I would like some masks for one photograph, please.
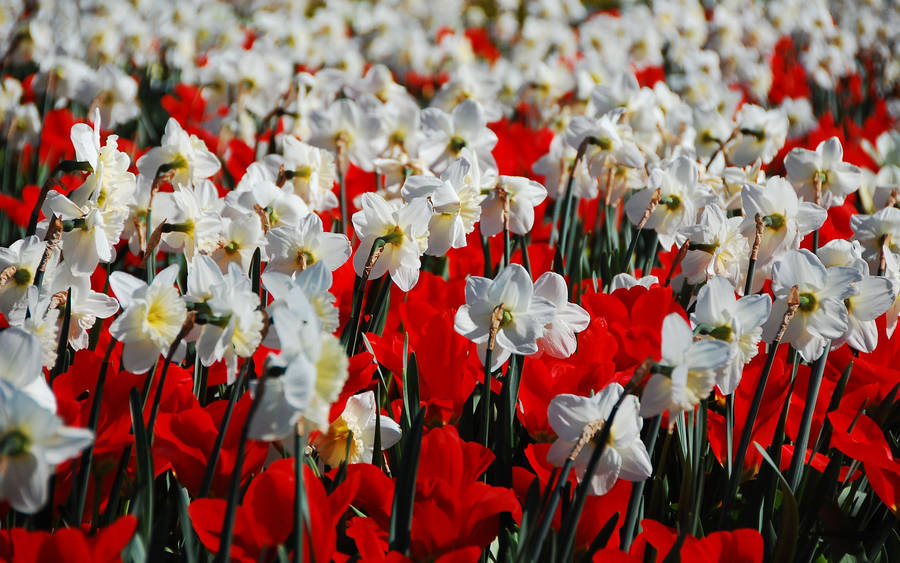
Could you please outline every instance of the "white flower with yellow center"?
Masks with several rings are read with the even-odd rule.
[[[94,438],[94,433],[87,429],[64,426],[61,419],[50,410],[39,404],[31,397],[6,381],[0,380],[0,499],[7,501],[16,510],[30,514],[38,512],[48,500],[48,481],[56,465],[74,457],[82,450],[91,444]]]
[[[134,373],[144,373],[152,367],[160,354],[166,354],[182,327],[187,315],[187,309],[184,301],[174,286],[179,270],[178,265],[171,265],[158,274],[150,285],[134,276],[120,271],[114,272],[109,276],[109,284],[124,311],[110,326],[110,334],[124,344],[123,363],[126,369]]]
[[[361,239],[354,258],[354,267],[357,274],[362,275],[366,267],[374,243],[379,239],[384,242],[384,249],[372,267],[369,278],[376,279],[389,272],[394,283],[403,291],[409,291],[418,281],[420,265],[420,258],[428,246],[428,226],[432,213],[431,205],[425,198],[418,198],[397,209],[380,196],[373,193],[364,193],[361,199],[362,209],[354,214],[352,218],[355,233]]]
[[[605,495],[615,484],[617,480],[642,481],[648,478],[652,472],[651,460],[640,435],[642,423],[638,398],[631,394],[624,398],[612,420],[608,420],[613,408],[624,391],[623,387],[617,383],[612,383],[591,397],[563,394],[554,397],[548,407],[548,421],[558,437],[548,452],[547,461],[556,466],[562,466],[585,432],[592,433],[600,432],[605,424],[611,424],[609,438],[594,474],[587,476],[586,472],[596,444],[591,438],[578,453],[573,464],[579,481],[590,479],[589,495]]]
[[[664,318],[662,329],[661,348],[661,359],[655,369],[656,371],[647,384],[641,398],[640,415],[646,418],[656,416],[668,410],[670,424],[674,424],[675,418],[685,411],[690,410],[709,394],[716,382],[716,370],[726,364],[731,354],[729,345],[725,342],[714,340],[704,340],[694,341],[692,331],[688,323],[677,313],[671,313]]]
[[[174,118],[169,118],[161,142],[161,146],[152,148],[137,161],[137,166],[140,173],[151,178],[156,176],[161,167],[166,168],[173,173],[172,183],[187,186],[191,186],[217,173],[222,166],[215,154],[209,151],[204,142],[195,135],[189,135]]]
[[[695,310],[690,317],[695,327],[695,334],[701,335],[730,344],[730,360],[716,371],[716,383],[723,394],[727,395],[733,392],[739,383],[745,365],[756,356],[762,333],[762,325],[768,317],[771,307],[771,298],[767,295],[755,294],[736,299],[734,287],[729,279],[721,276],[716,276],[709,279],[699,291]]]
[[[336,467],[344,462],[348,464],[359,463],[372,463],[376,428],[376,417],[380,417],[380,426],[381,448],[386,449],[397,443],[401,436],[400,426],[391,418],[377,413],[374,392],[368,391],[349,398],[341,415],[330,424],[327,431],[319,435],[314,444],[322,461],[328,466]]]
[[[7,248],[0,248],[0,313],[7,315],[18,306],[23,306],[28,289],[32,285],[45,249],[47,244],[38,237],[33,235],[16,241]]]
[[[420,198],[427,198],[433,206],[433,213],[429,225],[429,244],[424,253],[435,256],[443,256],[451,248],[463,248],[466,244],[466,235],[474,230],[474,226],[481,216],[481,202],[485,199],[480,190],[480,174],[475,163],[463,157],[453,162],[439,178],[423,175],[409,176],[404,184],[401,192],[404,200],[411,201]]]

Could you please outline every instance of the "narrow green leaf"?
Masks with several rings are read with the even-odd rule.
[[[763,447],[754,441],[754,445],[779,478],[779,484],[782,494],[782,509],[781,526],[771,561],[794,561],[799,533],[799,513],[797,503],[790,486],[770,457]]]

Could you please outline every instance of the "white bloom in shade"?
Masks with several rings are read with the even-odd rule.
[[[333,280],[331,271],[326,267],[324,262],[318,262],[298,273],[292,278],[282,273],[268,270],[262,274],[262,283],[273,299],[267,310],[270,316],[275,316],[279,307],[286,306],[292,290],[299,288],[315,310],[324,331],[332,334],[339,326],[339,311],[335,305],[336,297],[329,292]],[[270,347],[278,348],[276,331],[268,331],[267,342],[271,340],[272,344],[265,344]]]
[[[895,253],[900,252],[900,209],[891,206],[880,209],[872,215],[856,214],[850,217],[850,225],[854,232],[854,237],[863,247],[862,257],[867,260],[873,271],[877,271],[882,251],[882,246],[886,245],[889,252]]]
[[[762,333],[762,325],[768,317],[771,307],[771,298],[767,295],[751,295],[736,299],[734,287],[729,279],[718,275],[709,279],[698,294],[696,307],[690,318],[695,327],[695,333],[728,343],[730,348],[730,356],[728,362],[716,370],[716,383],[724,395],[730,394],[737,388],[745,365],[756,356]]]
[[[549,151],[534,163],[532,169],[535,174],[544,176],[549,196],[552,200],[564,196],[569,174],[573,173],[577,150],[565,143],[565,136],[557,135],[550,144]],[[586,159],[582,159],[574,171],[572,192],[574,197],[581,199],[591,199],[599,194],[596,180],[590,175]]]
[[[45,380],[42,368],[42,345],[40,337],[33,333],[18,327],[11,327],[0,332],[0,348],[3,352],[0,356],[0,381],[7,382],[28,395],[41,406],[55,413],[56,407],[56,400],[54,394]]]
[[[466,235],[472,231],[482,212],[481,204],[485,197],[481,193],[479,184],[480,176],[476,160],[474,165],[464,156],[452,163],[442,174],[440,178],[423,175],[416,175],[408,177],[403,185],[401,192],[404,200],[411,201],[417,198],[428,198],[433,206],[433,213],[429,225],[429,236],[426,254],[442,257],[451,248],[463,248],[466,244]]]
[[[579,452],[573,464],[578,480],[590,479],[589,493],[593,495],[604,495],[613,487],[619,478],[635,482],[648,479],[652,472],[651,460],[640,435],[643,422],[639,410],[639,401],[633,394],[624,398],[611,422],[609,438],[594,475],[586,476],[587,467],[596,445],[590,440]],[[589,432],[599,430],[606,424],[613,408],[624,391],[623,387],[617,383],[612,383],[591,397],[563,394],[554,397],[548,407],[548,421],[558,437],[548,452],[547,461],[556,466],[563,466],[587,427]]]
[[[218,172],[221,167],[220,161],[213,153],[209,151],[204,142],[195,135],[189,135],[174,118],[169,118],[161,142],[161,146],[152,148],[137,161],[139,173],[153,179],[161,166],[168,165],[173,172],[172,183],[186,186],[190,186],[212,176]]]
[[[113,272],[109,277],[109,284],[124,311],[110,326],[110,334],[124,344],[123,363],[126,369],[134,373],[144,373],[153,366],[160,354],[166,354],[182,327],[187,315],[187,309],[184,301],[174,286],[179,270],[178,265],[171,265],[157,274],[150,285],[132,275],[119,271]]]
[[[801,304],[785,330],[783,341],[791,344],[806,362],[811,362],[820,356],[829,340],[838,339],[847,331],[849,319],[844,300],[855,295],[853,285],[863,278],[856,268],[841,266],[826,269],[816,255],[804,249],[787,253],[773,265],[772,288],[775,300],[770,317],[764,327],[764,336],[768,341],[775,336],[782,322],[792,287],[797,285]]]
[[[494,280],[471,275],[466,281],[466,304],[460,307],[455,316],[455,331],[477,344],[479,356],[484,363],[490,333],[493,311],[499,306],[502,312],[491,361],[491,370],[499,369],[512,353],[523,355],[532,355],[538,352],[537,339],[543,335],[544,327],[554,319],[556,311],[553,303],[545,298],[534,294],[534,288],[530,276],[520,264],[509,264],[498,273]]]
[[[754,240],[756,231],[755,215],[759,214],[765,224],[760,243],[757,268],[769,266],[785,252],[798,248],[803,237],[822,226],[827,216],[826,211],[812,202],[799,202],[796,193],[788,181],[780,177],[768,178],[765,185],[746,184],[740,193],[745,216],[742,225],[742,233],[750,240]]]
[[[304,200],[313,211],[325,211],[338,207],[339,202],[333,190],[336,179],[336,171],[334,157],[330,152],[305,143],[292,136],[285,136],[283,142],[283,162],[286,171],[294,172],[288,184],[293,187],[293,192]]]
[[[48,291],[42,296],[48,299],[58,292],[69,290],[71,294],[70,326],[68,340],[75,351],[85,349],[89,346],[89,332],[94,325],[97,319],[105,319],[115,314],[119,308],[119,303],[112,297],[92,290],[90,278],[86,276],[77,276],[60,267],[54,275]]]
[[[153,227],[164,220],[173,228],[161,236],[161,247],[174,252],[181,250],[189,262],[199,252],[210,253],[215,251],[218,245],[222,228],[222,217],[210,207],[210,198],[216,197],[214,193],[209,193],[202,183],[195,189],[178,185],[172,193],[160,193],[155,199],[152,213]]]
[[[361,238],[354,257],[354,267],[357,274],[362,275],[367,263],[374,242],[380,238],[386,241],[383,252],[374,264],[370,273],[370,279],[377,279],[389,272],[394,283],[403,291],[409,291],[418,281],[421,257],[428,245],[428,225],[432,214],[431,205],[425,198],[418,198],[397,209],[378,195],[369,192],[364,194],[361,199],[362,210],[353,214],[352,219],[355,233]]]
[[[547,190],[539,183],[524,177],[500,176],[497,186],[493,189],[482,203],[482,207],[480,228],[483,235],[490,237],[503,231],[505,207],[504,198],[507,202],[509,211],[509,229],[512,234],[524,235],[530,232],[534,223],[534,208],[542,202],[547,196]]]
[[[644,417],[651,417],[669,411],[669,424],[673,425],[677,416],[682,412],[691,409],[710,393],[716,382],[716,370],[728,363],[731,353],[729,344],[718,340],[704,340],[694,341],[692,331],[688,323],[677,313],[671,313],[664,318],[662,330],[660,366],[668,373],[654,373],[646,385],[641,398],[640,414]]]
[[[18,313],[14,316],[7,316],[11,326],[17,326],[38,337],[41,344],[41,357],[43,366],[49,369],[53,367],[56,362],[59,339],[58,335],[61,323],[59,323],[60,311],[59,307],[50,308],[50,295],[43,299],[40,298],[40,293],[37,287],[33,286],[28,290],[27,301],[27,310],[22,312],[23,317],[18,319]],[[114,299],[110,298],[115,304],[118,309],[118,304]]]
[[[73,457],[91,444],[94,438],[93,432],[87,429],[64,426],[62,420],[27,394],[17,389],[6,381],[0,381],[0,499],[7,501],[16,510],[26,513],[37,513],[48,500],[48,481],[56,466]]]
[[[308,205],[297,195],[291,192],[289,187],[282,189],[275,184],[275,173],[260,162],[255,162],[250,165],[234,191],[228,193],[225,198],[226,207],[225,212],[231,217],[250,215],[258,216],[264,213],[270,227],[276,227],[284,225],[296,225],[305,216],[311,214]]]
[[[818,144],[815,152],[798,147],[793,149],[785,158],[784,163],[788,177],[803,200],[815,202],[825,208],[843,204],[845,197],[858,189],[862,181],[861,170],[856,166],[843,162],[843,151],[840,141],[837,137],[832,137]],[[815,185],[818,181],[820,188],[820,200],[817,201]]]
[[[255,439],[268,440],[283,439],[292,432],[298,423],[302,422],[304,432],[327,430],[330,406],[338,397],[348,376],[348,359],[338,339],[321,331],[311,305],[300,292],[291,294],[290,306],[279,310],[273,319],[273,326],[277,332],[282,349],[281,355],[269,357],[270,366],[284,370],[281,376],[263,378],[266,386],[262,403],[251,423],[251,434]],[[258,385],[251,385],[251,392],[256,392]]]
[[[875,349],[878,339],[878,332],[875,319],[890,309],[896,298],[897,292],[891,280],[883,276],[869,276],[869,265],[862,258],[862,248],[859,242],[835,239],[818,249],[816,253],[826,268],[838,266],[849,266],[859,271],[863,279],[853,284],[854,294],[843,301],[848,313],[848,328],[843,336],[835,340],[834,346],[837,347],[845,343],[857,350],[868,353]]]
[[[365,113],[355,101],[344,98],[333,103],[326,109],[313,111],[311,116],[313,133],[310,139],[311,144],[336,153],[341,157],[337,164],[345,171],[350,161],[365,171],[373,170],[373,159],[381,149],[377,145],[383,144],[382,125],[377,116]]]
[[[895,298],[886,313],[886,335],[890,338],[897,327],[898,319],[900,319],[900,256],[890,251],[885,251],[885,276],[890,282]]]
[[[565,358],[570,356],[575,352],[577,345],[575,334],[586,329],[590,321],[590,316],[581,306],[568,302],[568,289],[564,277],[554,272],[544,272],[534,284],[534,294],[539,297],[543,297],[552,303],[555,309],[555,315],[550,323],[546,324],[542,335],[538,340],[538,347],[552,357]]]
[[[372,463],[376,428],[376,416],[380,417],[380,433],[382,450],[389,448],[398,442],[402,435],[400,427],[392,418],[376,413],[375,397],[373,391],[367,391],[349,398],[341,415],[329,425],[328,430],[317,437],[314,443],[320,458],[327,466],[336,467],[345,461],[349,464],[358,463]]]
[[[279,272],[289,275],[293,275],[321,261],[330,272],[337,269],[349,259],[351,252],[350,240],[342,233],[324,232],[322,222],[318,215],[310,214],[299,221],[298,226],[283,226],[272,229],[266,234],[268,259],[266,271]]]
[[[620,273],[613,277],[609,289],[610,293],[618,289],[629,289],[635,286],[640,286],[648,288],[660,283],[656,276],[650,275],[642,277],[639,279],[627,273]]]
[[[216,276],[210,258],[200,255],[192,264],[192,271],[199,277],[214,280],[207,291],[211,294],[204,302],[210,314],[209,319],[202,319],[202,315],[198,315],[197,322],[204,321],[197,345],[197,352],[203,365],[208,366],[224,358],[226,363],[228,384],[233,382],[236,373],[238,356],[246,358],[252,355],[262,340],[262,331],[264,324],[262,312],[258,310],[259,301],[257,295],[252,291],[249,278],[236,263],[229,263],[227,272],[223,275]]]
[[[98,205],[100,192],[96,191],[82,206],[58,192],[50,191],[41,209],[46,217],[57,215],[66,222],[71,221],[71,228],[62,233],[62,248],[66,263],[73,272],[83,275],[91,275],[99,262],[109,263],[115,258],[115,245],[118,241],[124,226],[124,222],[127,212],[124,208],[118,211],[104,212]],[[44,220],[38,232],[45,232],[50,221]]]
[[[47,244],[34,235],[13,242],[8,248],[0,248],[0,272],[9,271],[7,280],[0,285],[0,313],[7,315],[18,306],[23,306],[28,289],[32,285]]]
[[[425,137],[419,147],[419,154],[428,162],[435,173],[441,173],[455,160],[459,157],[463,148],[468,147],[473,153],[482,169],[496,166],[492,151],[498,140],[496,134],[487,127],[487,121],[482,106],[476,101],[470,98],[463,101],[449,114],[437,108],[428,108],[422,111],[422,123]]]
[[[233,263],[239,265],[243,271],[248,271],[253,256],[257,249],[265,248],[266,240],[259,217],[253,213],[232,218],[223,218],[223,230],[219,247],[211,254],[223,271],[227,271],[229,264]]]
[[[82,122],[72,126],[70,137],[75,150],[76,160],[90,162],[93,172],[82,185],[70,194],[71,200],[82,207],[91,199],[95,192],[99,192],[97,198],[98,206],[109,214],[115,214],[119,221],[124,220],[125,212],[132,202],[137,185],[135,176],[128,171],[130,159],[127,154],[118,150],[117,135],[108,135],[105,147],[100,145],[100,116],[99,109],[95,109],[93,117],[93,128]],[[113,217],[108,215],[109,222],[113,222]]]
[[[750,241],[741,233],[742,217],[726,217],[725,211],[717,205],[711,204],[705,207],[700,216],[698,224],[686,228],[684,232],[690,241],[690,247],[681,264],[682,271],[687,282],[693,284],[701,283],[713,276],[724,276],[735,286],[739,285],[743,277],[743,267],[749,259],[750,249]]]
[[[646,159],[631,137],[631,131],[629,127],[618,124],[619,119],[623,114],[623,110],[619,109],[607,113],[596,119],[585,116],[575,116],[570,122],[566,131],[566,141],[572,147],[577,149],[587,138],[589,144],[584,155],[591,175],[595,177],[601,177],[605,169],[610,165],[623,166],[631,168],[639,168],[644,166]]]
[[[781,109],[768,110],[756,105],[744,104],[738,114],[736,127],[737,132],[733,141],[727,146],[725,151],[728,161],[732,165],[741,167],[751,164],[759,158],[765,165],[773,159],[786,140],[789,123],[787,117]]]
[[[663,167],[652,170],[648,187],[635,193],[626,203],[625,210],[630,221],[635,225],[639,224],[645,212],[649,207],[657,189],[659,189],[659,201],[646,223],[644,228],[656,230],[662,248],[667,251],[675,244],[682,244],[685,239],[682,229],[695,223],[700,208],[715,201],[716,197],[708,186],[699,182],[697,164],[685,155],[663,163]]]

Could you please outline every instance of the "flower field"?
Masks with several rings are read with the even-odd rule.
[[[0,0],[0,561],[368,562],[803,561],[900,561],[900,65],[900,6],[888,0],[654,1],[451,0],[89,1]]]

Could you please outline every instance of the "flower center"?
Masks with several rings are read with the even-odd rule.
[[[817,299],[814,294],[807,292],[799,294],[799,310],[808,313],[815,311],[817,307]]]
[[[659,200],[660,205],[663,205],[671,212],[677,211],[681,206],[681,198],[676,195],[673,194],[663,197]]]
[[[775,231],[779,230],[784,227],[785,222],[785,218],[782,214],[774,214],[768,215],[763,218],[763,223],[766,227]]]
[[[0,455],[7,457],[14,457],[22,454],[26,452],[30,441],[27,435],[19,429],[12,429],[0,438]]]
[[[15,272],[12,278],[15,284],[19,286],[24,287],[30,285],[32,279],[32,275],[30,271],[24,268],[19,267]]]
[[[455,136],[450,139],[449,146],[450,150],[455,154],[460,152],[467,144],[465,140],[458,136]]]

